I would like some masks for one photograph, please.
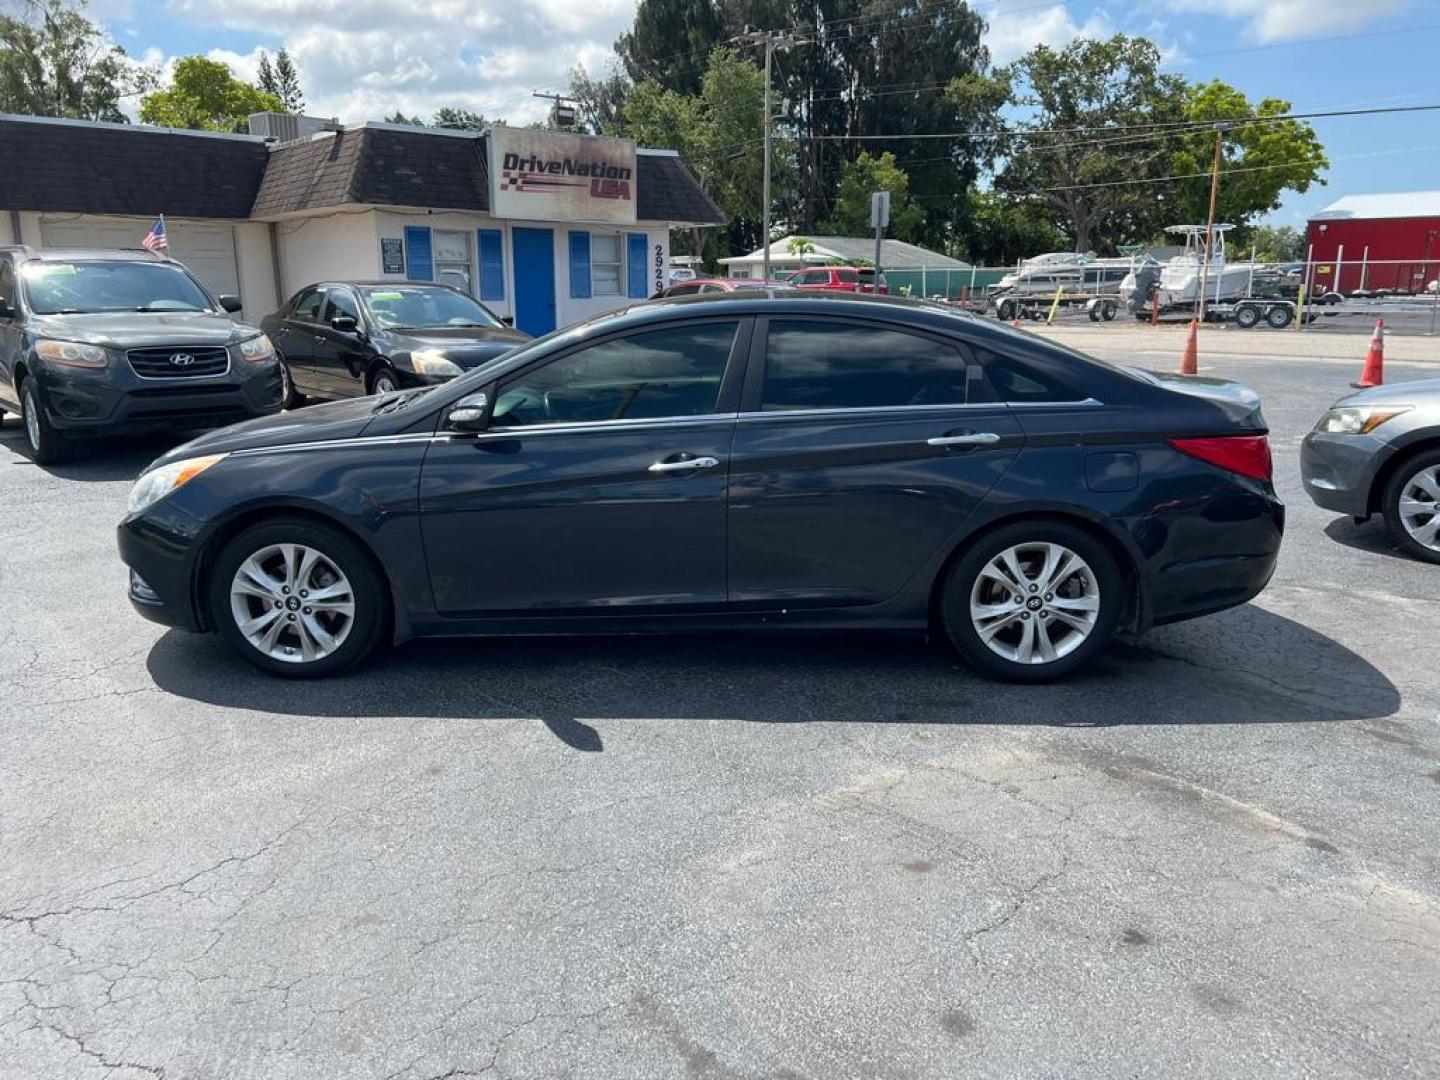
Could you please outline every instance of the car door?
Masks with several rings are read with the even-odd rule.
[[[873,319],[777,317],[758,320],[732,455],[728,539],[731,606],[753,609],[876,604],[894,595],[955,536],[1017,454],[1023,441],[1021,428],[1006,404],[985,403],[984,376],[962,345],[946,337]]]
[[[317,394],[330,398],[362,396],[366,391],[365,378],[373,353],[367,338],[358,300],[353,290],[345,286],[328,286],[322,316],[315,332],[311,366]],[[336,317],[348,317],[355,320],[357,329],[353,331],[338,330],[332,325]]]
[[[315,339],[318,332],[325,301],[324,289],[319,286],[312,286],[300,291],[293,299],[279,325],[274,343],[288,365],[295,387],[304,395],[321,395],[315,378],[314,361]]]
[[[727,592],[725,530],[729,456],[739,392],[739,369],[748,341],[750,320],[709,318],[625,331],[551,354],[491,387],[493,413],[487,430],[477,434],[452,434],[434,441],[423,465],[420,488],[421,522],[433,593],[440,613],[453,616],[605,615],[716,610],[724,606]]]
[[[18,407],[18,397],[14,380],[14,367],[18,359],[23,335],[20,326],[20,301],[17,294],[18,282],[13,261],[5,256],[0,256],[0,300],[9,310],[9,314],[0,314],[0,398],[10,405]]]

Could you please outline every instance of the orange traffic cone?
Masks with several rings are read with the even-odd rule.
[[[1383,319],[1378,319],[1371,340],[1360,378],[1359,380],[1351,384],[1352,387],[1362,389],[1383,385],[1384,326]]]
[[[1198,344],[1197,340],[1198,326],[1198,320],[1192,319],[1190,323],[1187,340],[1183,350],[1179,373],[1183,375],[1198,375]]]

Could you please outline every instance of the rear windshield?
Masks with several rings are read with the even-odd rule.
[[[31,309],[40,315],[138,311],[214,311],[214,302],[190,275],[179,265],[133,261],[97,261],[32,262],[25,264],[23,276],[26,298]]]

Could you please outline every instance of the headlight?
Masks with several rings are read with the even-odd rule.
[[[272,342],[265,333],[256,337],[240,342],[238,347],[242,356],[246,359],[253,362],[263,362],[274,358],[275,352]]]
[[[37,339],[34,344],[36,354],[48,362],[77,367],[94,368],[104,367],[107,360],[106,350],[98,346],[74,342],[50,339]]]
[[[130,493],[129,506],[131,513],[137,513],[146,509],[226,457],[224,453],[189,458],[163,465],[144,474],[136,481]]]
[[[424,349],[415,351],[410,354],[413,368],[417,373],[426,375],[448,377],[462,374],[462,369],[447,358],[440,349]]]
[[[1320,432],[1344,434],[1367,434],[1385,422],[1410,410],[1411,406],[1404,405],[1395,407],[1382,408],[1365,406],[1335,407],[1322,416],[1315,429]]]

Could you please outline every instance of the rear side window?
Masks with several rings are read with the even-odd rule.
[[[846,284],[852,284],[857,283],[860,279],[860,274],[856,270],[847,268],[836,271],[836,279],[839,283]]]
[[[902,406],[966,404],[969,384],[967,365],[959,349],[926,337],[854,322],[775,320],[769,324],[762,406],[766,411],[829,408],[878,408]]]
[[[1003,357],[976,345],[974,353],[997,399],[1009,403],[1073,402],[1085,400],[1087,395],[1076,391],[1064,383],[1028,364],[1009,357]]]

